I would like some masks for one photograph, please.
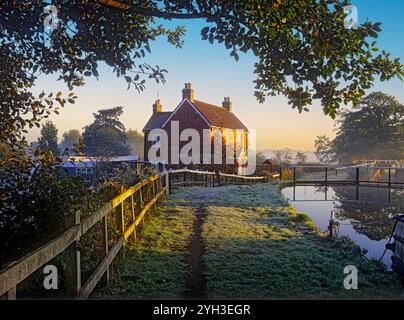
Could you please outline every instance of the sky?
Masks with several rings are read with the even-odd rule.
[[[124,114],[121,118],[126,128],[141,130],[151,115],[153,102],[160,97],[164,111],[172,111],[181,100],[181,91],[185,82],[191,82],[195,90],[195,98],[212,104],[221,105],[224,96],[232,97],[233,111],[248,128],[257,130],[257,147],[262,150],[288,148],[309,151],[313,150],[316,136],[325,134],[332,138],[335,134],[335,121],[324,115],[321,107],[317,102],[310,108],[310,112],[300,114],[289,106],[284,96],[268,97],[265,103],[259,104],[254,97],[253,68],[255,57],[251,54],[241,54],[238,62],[229,56],[229,51],[219,44],[212,45],[207,41],[201,41],[200,31],[204,25],[204,21],[174,21],[187,28],[184,47],[180,49],[170,46],[163,37],[151,44],[152,53],[145,59],[150,65],[157,65],[168,70],[166,85],[158,85],[152,81],[147,81],[147,89],[140,95],[134,88],[128,90],[125,81],[114,76],[108,66],[102,64],[99,80],[91,78],[86,81],[86,86],[73,90],[79,97],[75,105],[68,104],[58,115],[54,115],[50,118],[58,128],[60,139],[64,131],[71,129],[81,129],[93,121],[93,115],[97,110],[118,106],[124,106]],[[368,19],[373,22],[382,22],[382,31],[379,37],[379,48],[384,49],[404,61],[404,0],[355,0],[351,2],[357,7],[359,15],[359,23]],[[404,83],[397,79],[388,82],[378,83],[368,92],[381,91],[395,96],[404,104]],[[69,92],[64,84],[56,80],[57,76],[45,76],[39,79],[34,90],[38,92],[43,90],[56,92],[60,91]],[[34,129],[27,134],[30,141],[35,141],[39,134],[40,129]]]

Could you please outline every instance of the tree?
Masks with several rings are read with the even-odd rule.
[[[256,163],[259,164],[263,164],[263,163],[266,159],[266,158],[263,152],[257,152],[256,157]]]
[[[10,147],[8,145],[4,144],[0,144],[0,161],[4,161],[6,159],[7,155],[10,151]]]
[[[137,155],[141,158],[143,159],[144,157],[144,135],[136,130],[129,129],[126,134],[127,134],[128,143],[130,148],[131,152]]]
[[[286,166],[290,165],[291,161],[292,161],[292,157],[289,150],[285,149],[283,150],[275,150],[274,152],[274,156],[275,160],[279,165]]]
[[[303,164],[307,161],[308,157],[304,152],[299,151],[296,153],[295,160],[296,164]]]
[[[317,136],[316,140],[315,141],[315,152],[314,152],[318,160],[323,163],[329,163],[334,161],[335,159],[335,155],[332,142],[331,141],[327,136],[323,135],[321,136]]]
[[[0,119],[0,142],[12,144],[23,138],[23,131],[36,125],[54,111],[68,103],[73,103],[77,97],[71,92],[66,96],[61,92],[56,94],[43,92],[36,96],[31,90],[39,74],[58,74],[70,91],[75,87],[84,85],[86,77],[98,77],[99,62],[104,62],[111,66],[114,73],[140,92],[144,89],[147,77],[163,83],[166,70],[148,64],[143,60],[150,51],[150,43],[161,36],[166,36],[169,43],[178,47],[183,45],[182,37],[186,29],[180,25],[170,30],[154,19],[204,19],[206,24],[201,31],[202,39],[214,43],[223,44],[235,60],[239,59],[240,52],[251,52],[256,56],[255,73],[256,97],[262,103],[268,95],[284,94],[292,106],[300,111],[307,111],[314,99],[321,102],[325,113],[334,118],[341,103],[357,103],[379,76],[382,81],[404,76],[404,68],[398,59],[392,59],[386,51],[379,52],[375,40],[381,30],[380,23],[365,22],[356,29],[347,29],[344,22],[347,14],[343,9],[351,2],[347,0],[316,1],[272,0],[201,1],[153,0],[143,2],[128,0],[122,0],[118,7],[107,6],[105,1],[90,2],[79,0],[61,0],[56,3],[58,11],[57,28],[53,30],[43,27],[50,18],[43,14],[43,1],[21,0],[16,6],[0,7],[0,79]]]
[[[78,147],[81,143],[83,138],[79,130],[75,129],[71,129],[63,134],[62,143],[61,141],[60,148],[63,150],[68,149],[69,152],[74,151],[74,149]]]
[[[333,141],[333,146],[336,156],[340,161],[349,162],[362,159],[385,159],[398,160],[403,158],[404,152],[404,105],[399,103],[394,97],[378,92],[369,95],[362,100],[358,108],[348,111],[343,112],[338,120],[338,127],[336,137]]]
[[[47,121],[42,127],[41,131],[41,135],[38,140],[38,147],[45,152],[53,152],[51,153],[55,156],[59,156],[60,155],[60,151],[58,145],[58,136],[57,138],[58,131],[56,127],[51,121]]]
[[[347,199],[352,199],[352,191],[350,188],[335,186],[333,188],[335,195],[335,200],[337,200],[335,207],[337,210],[336,215],[338,219],[349,221],[355,231],[366,236],[372,240],[379,241],[388,238],[394,225],[394,221],[374,224],[375,221],[384,219],[388,220],[392,212],[403,212],[404,205],[399,194],[401,190],[391,190],[391,202],[387,207],[385,203],[385,194],[378,188],[362,188],[360,194],[360,199],[373,199],[375,202],[351,201]],[[381,200],[379,202],[375,200]]]
[[[84,128],[83,137],[83,142],[85,146],[84,152],[91,156],[100,156],[107,157],[128,155],[130,152],[125,127],[119,119],[123,112],[123,107],[120,106],[109,109],[100,110],[94,114],[95,121]]]

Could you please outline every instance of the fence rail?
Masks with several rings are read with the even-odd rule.
[[[394,167],[370,166],[365,166],[359,165],[357,166],[342,167],[326,166],[295,166],[291,167],[291,180],[297,184],[320,185],[352,185],[375,186],[394,188],[400,188],[404,187],[404,168]]]
[[[44,265],[49,262],[61,253],[66,252],[68,258],[66,262],[66,290],[69,295],[75,296],[76,299],[87,299],[105,273],[109,273],[109,266],[115,258],[127,239],[134,233],[135,234],[136,228],[143,220],[148,211],[160,200],[167,194],[167,174],[163,173],[140,182],[133,187],[125,191],[98,209],[81,220],[80,213],[76,212],[74,225],[69,228],[61,235],[17,261],[0,270],[0,295],[7,299],[17,299],[17,286],[23,281]],[[99,222],[103,222],[104,227],[105,255],[83,286],[81,283],[81,273],[80,252],[78,248],[80,238],[88,232],[93,226]],[[116,218],[119,235],[119,238],[111,248],[108,247],[108,214],[119,207],[121,209],[116,211]],[[125,225],[127,219],[125,219],[124,205],[126,200],[130,200],[132,220],[128,228]],[[147,204],[143,204],[143,191],[145,187],[152,187],[152,197]],[[140,197],[140,211],[136,216],[134,198],[135,193]]]
[[[186,186],[203,185],[209,187],[224,185],[238,184],[255,183],[266,182],[268,181],[267,177],[261,176],[244,176],[231,174],[227,174],[219,172],[202,171],[186,169],[170,170],[169,173],[170,176],[169,181],[169,186],[172,187]]]

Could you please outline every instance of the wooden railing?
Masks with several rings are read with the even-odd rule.
[[[63,252],[66,254],[66,290],[68,295],[80,299],[88,298],[98,283],[104,275],[109,279],[109,267],[126,241],[132,234],[136,237],[136,229],[139,224],[143,223],[145,215],[154,206],[167,194],[167,181],[168,177],[165,172],[140,182],[133,187],[127,190],[81,220],[81,213],[76,213],[74,224],[61,235],[17,261],[7,266],[0,271],[0,297],[7,299],[17,299],[17,286],[35,272]],[[81,284],[81,276],[82,268],[80,258],[79,241],[96,223],[102,223],[105,248],[105,254],[85,283]],[[118,238],[109,249],[108,228],[108,214],[115,210],[115,223],[118,234]],[[140,205],[135,206],[135,197],[139,199]],[[125,211],[125,207],[130,207],[129,211]],[[130,211],[131,218],[126,217]],[[145,191],[148,192],[145,198]]]
[[[200,185],[210,187],[223,185],[240,184],[247,184],[265,182],[267,181],[267,178],[262,176],[245,176],[216,172],[204,171],[185,169],[180,169],[178,170],[173,170],[169,171],[169,187],[176,187],[191,186]]]

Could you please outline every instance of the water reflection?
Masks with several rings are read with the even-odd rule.
[[[316,186],[294,186],[296,187],[285,188],[282,192],[286,198],[290,200],[292,205],[299,211],[307,214],[312,218],[314,222],[323,231],[327,229],[331,211],[335,210],[337,220],[340,222],[339,235],[348,236],[363,249],[367,250],[366,256],[369,258],[378,259],[382,255],[394,224],[393,222],[375,223],[375,222],[389,218],[393,214],[404,212],[404,190],[370,187],[344,186],[324,186],[320,187]],[[391,267],[391,257],[392,253],[388,251],[383,260],[386,265]]]

